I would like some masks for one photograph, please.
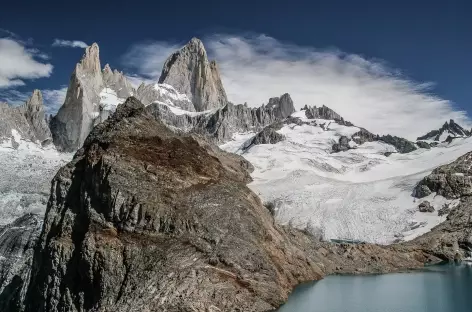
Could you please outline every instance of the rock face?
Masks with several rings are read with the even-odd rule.
[[[51,139],[51,133],[46,122],[42,95],[39,90],[34,90],[32,95],[23,106],[16,107],[12,107],[5,103],[0,103],[0,140],[12,138],[12,144],[15,139],[12,133],[12,130],[16,131],[21,138],[25,140],[47,144]]]
[[[416,144],[417,144],[419,148],[430,149],[431,149],[431,145],[429,143],[422,141],[417,141]]]
[[[0,226],[0,311],[20,311],[24,308],[23,304],[29,282],[33,257],[33,247],[40,233],[42,224],[40,216],[33,214],[26,214],[8,225]]]
[[[378,138],[378,136],[374,134],[363,128],[360,128],[360,131],[359,131],[352,135],[352,139],[355,143],[360,145],[366,143],[364,142],[369,142],[376,141]]]
[[[423,202],[419,204],[418,208],[420,212],[434,212],[435,210],[433,206],[431,205],[429,201],[423,201]]]
[[[281,122],[277,122],[266,127],[247,142],[244,145],[244,149],[246,150],[250,148],[255,145],[264,144],[275,144],[284,140],[285,136],[276,131],[282,129],[283,123]]]
[[[105,120],[117,104],[120,98],[125,98],[133,94],[133,91],[123,74],[117,71],[112,71],[108,64],[101,70],[98,45],[95,43],[85,49],[85,52],[81,60],[76,66],[71,76],[64,104],[60,108],[56,116],[53,117],[50,124],[53,137],[54,143],[59,150],[70,152],[77,150],[82,144],[94,125]],[[103,102],[101,93],[105,88],[113,99],[106,98]]]
[[[411,142],[403,138],[389,135],[385,135],[387,136],[379,136],[378,140],[394,146],[399,153],[408,153],[413,151],[417,149],[415,145]]]
[[[228,154],[195,136],[181,135],[171,131],[149,114],[136,99],[130,97],[124,105],[120,105],[112,117],[94,129],[72,161],[58,172],[52,183],[52,191],[43,227],[34,256],[31,280],[25,300],[25,311],[267,311],[278,307],[287,297],[293,286],[301,282],[321,278],[324,273],[382,272],[423,266],[424,262],[438,260],[422,252],[400,246],[386,247],[364,244],[356,245],[320,243],[300,231],[277,226],[269,212],[254,193],[244,185],[250,180],[246,161],[237,155]]]
[[[443,141],[447,140],[443,137],[451,137],[452,142],[452,138],[465,137],[469,137],[471,134],[471,132],[465,129],[456,123],[451,119],[450,121],[445,123],[440,129],[431,131],[425,135],[417,138],[417,140],[426,140]]]
[[[305,112],[306,117],[309,119],[319,119],[336,120],[340,120],[343,118],[342,117],[331,109],[327,107],[324,104],[322,107],[318,107],[314,106],[312,107],[306,105],[303,109]]]
[[[288,93],[286,93],[279,97],[270,98],[268,103],[266,107],[267,109],[272,110],[276,118],[281,119],[285,118],[291,115],[295,110],[292,99]]]
[[[403,244],[409,246],[414,246],[414,248],[420,249],[429,254],[434,255],[446,261],[453,261],[465,258],[472,250],[472,198],[469,196],[463,196],[458,206],[451,210],[446,221],[440,224],[424,235],[410,242]]]
[[[116,91],[118,98],[126,98],[133,94],[134,92],[133,88],[124,75],[123,72],[119,72],[118,70],[112,70],[108,63],[107,63],[102,71],[103,84],[106,87]]]
[[[196,114],[182,114],[178,115],[172,112],[169,107],[158,103],[153,103],[147,106],[146,110],[150,112],[155,118],[161,120],[170,127],[188,132],[192,132],[202,134],[209,137],[215,143],[221,144],[231,139],[233,134],[237,132],[257,131],[261,131],[264,127],[288,117],[294,112],[293,103],[288,94],[284,94],[278,99],[283,99],[278,106],[272,105],[264,105],[258,108],[250,108],[242,104],[236,105],[229,103],[222,108],[208,113]]]
[[[227,98],[220,76],[218,67],[215,61],[209,61],[203,44],[198,38],[192,38],[184,47],[170,56],[165,63],[159,81],[160,84],[168,84],[174,87],[181,93],[186,94],[194,105],[195,111],[203,111],[222,107],[228,103]]]
[[[437,168],[429,175],[420,181],[415,188],[414,195],[417,197],[421,198],[428,195],[433,192],[443,196],[449,199],[454,199],[472,195],[472,152],[469,152],[451,163]]]
[[[172,86],[165,84],[153,84],[145,85],[143,82],[138,88],[136,92],[136,98],[140,100],[144,105],[148,105],[154,102],[165,104],[178,107],[186,111],[193,112],[195,111],[194,105],[185,94],[181,94],[176,91]]]
[[[332,150],[334,153],[338,152],[345,151],[349,150],[351,148],[349,144],[350,139],[349,138],[345,136],[341,136],[339,139],[338,143],[333,144],[332,149]]]

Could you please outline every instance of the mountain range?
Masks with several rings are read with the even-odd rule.
[[[467,259],[472,251],[472,234],[468,223],[471,213],[470,196],[472,187],[470,167],[471,133],[451,120],[413,142],[397,136],[375,134],[346,120],[327,106],[306,106],[299,111],[287,92],[268,99],[266,104],[256,108],[230,102],[224,89],[217,63],[209,60],[202,42],[195,37],[166,60],[159,81],[134,88],[122,72],[101,65],[98,44],[90,45],[72,72],[65,101],[55,116],[45,117],[41,92],[37,89],[23,106],[15,107],[0,103],[0,163],[6,170],[0,186],[0,311],[268,311],[281,305],[295,285],[333,273],[386,272],[421,267],[426,263]]]

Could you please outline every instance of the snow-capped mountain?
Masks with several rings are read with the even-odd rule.
[[[31,270],[34,241],[39,235],[50,189],[50,182],[57,170],[72,158],[72,153],[80,148],[92,129],[106,120],[128,98],[145,112],[147,120],[157,119],[177,133],[185,132],[199,137],[195,140],[210,150],[240,160],[235,163],[245,171],[253,166],[251,189],[259,195],[274,215],[277,222],[319,233],[326,239],[349,239],[383,244],[416,238],[446,220],[448,213],[458,204],[460,195],[470,195],[469,155],[461,158],[451,168],[444,166],[439,170],[434,169],[451,162],[472,149],[472,134],[452,121],[418,139],[416,143],[396,136],[375,134],[346,120],[327,106],[314,107],[306,106],[298,112],[288,93],[268,99],[267,104],[255,108],[228,102],[215,62],[209,62],[203,44],[197,39],[192,39],[187,45],[169,57],[164,66],[160,81],[133,89],[122,72],[112,70],[108,64],[101,68],[98,45],[89,46],[72,74],[65,102],[49,124],[45,120],[41,93],[37,89],[23,106],[16,108],[0,103],[0,165],[3,169],[0,181],[0,294],[15,276],[21,276],[20,297],[26,292]],[[449,181],[456,183],[458,194],[449,191]],[[246,160],[220,151],[215,145],[226,151],[242,155]]]
[[[417,138],[418,141],[423,141],[431,143],[432,142],[436,143],[437,142],[450,142],[457,138],[463,138],[471,136],[471,131],[465,129],[456,123],[452,119],[448,122],[445,122],[443,126],[437,130],[433,130],[424,135]]]

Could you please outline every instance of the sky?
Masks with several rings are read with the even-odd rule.
[[[327,105],[349,120],[372,131],[413,137],[438,127],[448,119],[453,118],[468,127],[472,125],[469,116],[472,112],[472,17],[472,2],[464,0],[440,1],[405,0],[389,1],[298,1],[202,1],[142,1],[135,3],[128,1],[85,1],[75,5],[62,1],[7,1],[0,11],[0,99],[16,105],[24,101],[34,88],[42,90],[49,113],[55,113],[62,103],[70,76],[85,47],[94,42],[99,43],[102,66],[107,63],[131,76],[133,82],[157,80],[166,57],[195,36],[202,39],[210,57],[216,59],[230,101],[258,106],[275,96],[290,92],[297,108],[307,105]]]

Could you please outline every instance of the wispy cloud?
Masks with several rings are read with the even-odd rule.
[[[337,111],[346,119],[375,133],[384,134],[388,133],[412,139],[442,125],[444,121],[452,118],[469,127],[471,123],[465,112],[456,110],[451,102],[432,94],[432,83],[416,82],[402,75],[400,70],[391,68],[380,60],[367,58],[359,55],[344,53],[338,50],[322,50],[285,43],[264,35],[245,36],[215,35],[203,39],[209,55],[217,60],[224,85],[230,100],[235,103],[247,103],[252,106],[258,106],[267,102],[268,98],[287,92],[291,94],[297,108],[301,108],[306,104],[319,106],[323,104]],[[163,42],[135,44],[124,57],[124,61],[139,74],[152,79],[158,79],[164,61],[179,45]]]
[[[140,43],[132,46],[122,58],[122,63],[128,71],[135,72],[141,76],[145,80],[155,80],[157,81],[161,73],[162,68],[165,61],[171,54],[180,48],[183,44],[157,41],[159,42],[150,42]]]
[[[17,86],[21,86],[25,84],[24,80],[41,78],[50,76],[54,67],[51,64],[43,63],[35,59],[35,56],[42,58],[36,53],[28,49],[20,42],[10,39],[2,38],[4,39],[0,39],[0,60],[9,60],[0,62],[0,88],[5,88]]]
[[[46,113],[51,114],[56,114],[59,109],[63,104],[65,100],[67,91],[67,86],[61,86],[61,88],[59,89],[50,89],[42,90],[43,98],[46,111]]]
[[[24,104],[28,99],[31,96],[32,92],[23,92],[18,90],[12,89],[0,89],[0,102],[5,102],[12,106],[16,106]]]
[[[78,48],[87,48],[88,46],[85,42],[76,40],[70,40],[54,39],[53,43],[52,44],[53,47],[59,47]]]

